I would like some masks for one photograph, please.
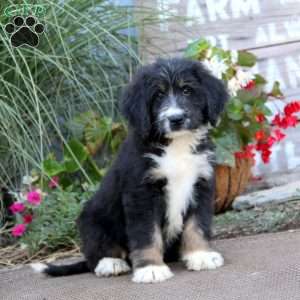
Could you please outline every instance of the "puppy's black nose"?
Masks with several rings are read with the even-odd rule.
[[[177,128],[183,125],[185,120],[185,115],[183,114],[175,114],[177,115],[169,116],[168,119],[172,128]]]

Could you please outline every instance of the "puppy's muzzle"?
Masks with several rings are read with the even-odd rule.
[[[168,121],[170,125],[171,131],[178,130],[182,129],[185,123],[186,119],[186,115],[183,113],[179,114],[172,115],[168,117]]]

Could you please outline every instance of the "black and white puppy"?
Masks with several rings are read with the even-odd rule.
[[[91,200],[87,202],[79,218],[79,227],[85,261],[65,266],[58,266],[39,264],[32,265],[37,270],[53,276],[69,275],[90,271],[99,276],[119,275],[133,269],[133,281],[144,283],[163,281],[173,276],[166,262],[180,260],[184,261],[188,270],[214,269],[223,265],[223,259],[221,255],[210,248],[208,242],[213,211],[214,187],[214,149],[208,137],[208,128],[215,125],[227,98],[227,94],[222,82],[211,75],[199,62],[186,59],[176,59],[164,60],[160,59],[155,63],[141,68],[127,88],[122,99],[122,111],[129,124],[129,133],[120,150],[117,158],[101,184],[100,188]]]

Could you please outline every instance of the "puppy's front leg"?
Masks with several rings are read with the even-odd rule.
[[[130,257],[132,261],[134,270],[133,281],[140,283],[152,283],[161,282],[166,280],[172,277],[173,275],[169,268],[163,261],[163,249],[162,243],[161,232],[157,225],[155,226],[154,231],[152,229],[148,238],[152,240],[147,246],[141,247],[136,247],[136,249],[132,250]]]
[[[214,269],[223,265],[224,261],[223,257],[218,252],[214,251],[209,247],[208,240],[210,236],[210,230],[213,213],[214,183],[215,180],[213,176],[207,180],[200,179],[195,186],[195,191],[194,195],[195,205],[191,210],[185,223],[182,236],[181,251],[181,256],[187,267],[190,270],[198,271],[204,269]]]
[[[154,212],[155,210],[149,202],[142,201],[145,199],[140,199],[140,202],[138,203],[130,199],[125,207],[127,233],[130,252],[130,257],[134,271],[132,281],[139,283],[153,283],[165,281],[173,276],[173,274],[163,260],[163,245],[161,231],[155,220],[156,220]]]
[[[183,230],[181,250],[182,259],[186,264],[188,270],[198,271],[208,269],[214,269],[223,265],[224,261],[222,256],[217,252],[213,251],[209,246],[208,242],[201,227],[197,221],[197,219],[195,215],[190,216],[185,225]]]

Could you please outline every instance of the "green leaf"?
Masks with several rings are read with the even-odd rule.
[[[238,54],[238,64],[241,66],[249,67],[253,67],[256,63],[257,59],[255,55],[249,52],[245,51],[239,51]]]
[[[80,165],[87,159],[88,155],[88,153],[86,149],[82,143],[75,139],[73,139],[69,141],[68,145],[64,147],[64,164],[66,171],[71,173],[74,172],[78,171],[80,169]]]
[[[95,168],[91,163],[87,163],[85,166],[85,169],[86,171],[93,183],[97,184],[101,180],[103,176],[102,177],[101,169]]]
[[[255,74],[255,78],[254,80],[257,85],[262,84],[267,84],[267,80],[262,76],[258,74]]]
[[[232,120],[237,121],[241,120],[243,117],[241,112],[239,111],[228,111],[227,113],[228,117]]]
[[[266,106],[266,101],[267,100],[263,99],[260,98],[255,100],[253,105],[255,108],[256,113],[257,111],[266,115],[267,116],[268,116],[272,115],[272,111]]]
[[[264,106],[261,110],[262,113],[267,116],[272,116],[273,114],[271,110],[265,105]]]
[[[64,188],[62,189],[65,189],[69,187],[73,184],[73,180],[70,178],[69,174],[65,173],[66,175],[63,174],[60,178],[59,183],[60,186]]]
[[[233,98],[232,100],[228,102],[227,109],[227,114],[230,119],[237,121],[242,119],[243,117],[243,103],[237,98]]]
[[[280,89],[280,83],[277,81],[275,81],[272,89],[271,94],[274,97],[282,97],[283,95],[283,94]]]
[[[216,160],[217,164],[222,165],[228,165],[232,167],[236,166],[235,165],[235,159],[234,154],[230,152],[230,151],[218,144],[216,147]]]
[[[62,164],[61,164],[55,160],[50,158],[49,158],[44,161],[43,162],[43,166],[42,166],[44,171],[47,176],[52,177],[57,175],[65,171],[65,166]]]
[[[245,104],[244,107],[244,111],[248,114],[250,114],[252,111],[252,106],[248,104]]]
[[[235,160],[234,153],[241,150],[241,144],[238,132],[233,128],[228,128],[228,132],[221,132],[224,133],[220,136],[211,138],[216,146],[216,151],[217,163],[220,164],[225,164],[230,166],[234,166],[235,164]]]
[[[100,118],[98,119],[94,119],[94,121],[89,123],[86,127],[84,133],[85,140],[86,144],[88,150],[91,155],[95,155],[97,152],[103,145],[107,136],[111,131],[111,119],[109,118]]]
[[[211,46],[209,42],[208,41],[204,39],[199,39],[201,40],[198,40],[189,44],[186,49],[184,55],[185,57],[197,59],[200,56],[201,52],[208,50]]]

